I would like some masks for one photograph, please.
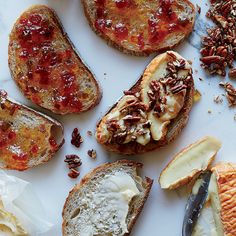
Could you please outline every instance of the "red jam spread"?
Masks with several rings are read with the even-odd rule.
[[[24,114],[24,110],[18,105],[9,101],[2,91],[0,91],[0,153],[1,161],[6,162],[8,168],[13,169],[24,170],[28,168],[28,162],[33,159],[45,154],[45,149],[50,148],[52,152],[58,149],[58,145],[55,139],[50,135],[51,131],[51,123],[47,123],[33,126],[31,125],[28,126],[27,123],[23,123],[19,122],[20,115]],[[32,119],[36,119],[36,118],[32,112]]]
[[[21,76],[20,85],[23,89],[26,96],[30,98],[33,102],[39,105],[44,103],[44,96],[52,97],[51,101],[47,101],[54,112],[68,110],[71,112],[81,112],[82,106],[80,99],[83,95],[79,90],[79,86],[76,81],[76,75],[80,69],[76,56],[68,42],[58,42],[58,35],[61,41],[61,32],[57,25],[40,14],[33,13],[21,18],[16,29],[17,41],[20,47],[16,49],[19,62],[26,66],[28,73],[25,75]]]
[[[178,8],[181,7],[175,0],[146,1],[128,0],[95,0],[96,12],[95,28],[99,31],[107,35],[111,40],[122,42],[126,40],[133,44],[136,49],[143,50],[148,50],[148,48],[152,48],[167,37],[167,35],[173,32],[184,32],[187,30],[186,23],[183,19],[179,19],[176,13]]]

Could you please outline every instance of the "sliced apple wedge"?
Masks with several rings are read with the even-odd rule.
[[[162,189],[175,189],[191,181],[195,177],[199,175],[200,173],[208,168],[214,159],[217,152],[221,146],[221,142],[217,139],[213,137],[204,137],[204,138],[192,144],[178,153],[173,159],[165,168],[161,173],[159,180]]]

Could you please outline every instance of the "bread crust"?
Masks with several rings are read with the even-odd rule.
[[[24,105],[23,105],[8,97],[6,97],[6,101],[10,102],[13,105],[19,106],[22,111],[23,109],[24,113],[27,113],[32,114],[32,116],[34,116],[38,117],[44,121],[41,121],[41,124],[50,124],[52,129],[52,127],[56,127],[61,132],[61,136],[59,144],[53,149],[47,150],[47,155],[42,159],[41,155],[36,158],[34,162],[31,162],[22,168],[21,164],[17,165],[15,163],[13,167],[10,163],[10,162],[3,165],[0,165],[0,169],[5,169],[23,171],[45,163],[51,160],[52,158],[55,154],[63,145],[65,141],[63,137],[64,132],[64,128],[62,124],[58,121],[40,112],[34,110]],[[0,96],[1,98],[1,93]]]
[[[216,177],[218,186],[218,191],[221,204],[221,219],[224,231],[225,236],[232,236],[236,235],[236,210],[235,212],[236,204],[236,164],[230,163],[222,163],[224,162],[216,164],[212,169]]]
[[[82,186],[87,184],[90,180],[93,177],[98,173],[103,171],[109,168],[113,168],[119,166],[129,166],[135,169],[142,168],[144,164],[128,160],[120,160],[114,163],[106,163],[99,166],[94,169],[89,173],[85,175],[79,184],[78,184],[70,191],[63,208],[62,214],[63,220],[65,215],[65,210],[70,199],[73,194],[79,190]],[[146,182],[145,195],[142,201],[141,207],[135,213],[135,217],[133,217],[128,226],[128,233],[124,234],[124,236],[126,236],[130,235],[130,233],[141,212],[150,192],[153,182],[153,180],[147,177],[145,177]],[[68,236],[65,231],[66,223],[64,219],[62,225],[62,230],[63,236]]]
[[[21,15],[17,20],[14,25],[9,37],[8,58],[8,63],[12,77],[23,93],[28,99],[33,100],[25,94],[19,83],[17,70],[21,70],[21,65],[14,65],[18,63],[14,63],[15,58],[13,44],[14,41],[16,41],[15,36],[16,29],[20,19],[33,11],[37,11],[43,14],[48,14],[51,20],[58,26],[59,30],[57,33],[61,35],[65,42],[71,49],[75,55],[77,62],[80,66],[82,68],[80,72],[86,73],[90,76],[90,81],[96,89],[95,97],[90,105],[85,108],[82,108],[81,111],[75,113],[79,113],[85,112],[93,108],[98,105],[102,97],[102,93],[101,88],[99,84],[94,75],[86,64],[81,57],[70,38],[68,36],[58,16],[55,11],[51,8],[45,5],[33,5],[28,9],[24,12]],[[51,107],[40,104],[36,104],[41,106],[46,109],[58,114],[63,115],[69,113],[74,113],[74,112],[66,110],[65,111],[61,111]],[[76,80],[80,80],[79,76]]]
[[[163,46],[158,49],[154,49],[142,50],[139,51],[126,48],[123,46],[117,41],[110,39],[105,33],[101,33],[99,30],[98,31],[94,25],[94,21],[93,17],[90,13],[91,9],[89,9],[87,2],[91,0],[82,0],[85,15],[88,20],[88,22],[93,31],[104,40],[105,40],[108,45],[113,47],[126,54],[132,55],[135,56],[148,56],[151,54],[156,52],[161,53],[172,49],[177,46],[187,38],[191,32],[192,32],[195,21],[195,16],[193,19],[190,24],[187,31],[182,33],[181,37],[176,41],[173,45]],[[193,12],[194,17],[195,15],[196,14],[194,5],[188,0],[181,0],[181,1],[186,3],[186,5],[190,6]],[[169,38],[173,37],[170,32],[168,37],[165,38],[165,40],[169,39]],[[157,45],[159,45],[163,42],[158,42]]]
[[[144,146],[136,142],[130,142],[126,144],[108,143],[104,143],[104,147],[110,151],[122,154],[128,155],[132,155],[140,153],[145,153],[162,147],[170,143],[176,139],[179,134],[186,125],[188,121],[193,102],[194,90],[194,81],[192,77],[190,81],[189,80],[189,85],[187,89],[184,105],[176,118],[172,120],[168,126],[168,128],[166,136],[158,141],[156,141],[152,139],[149,143]],[[143,74],[135,84],[129,91],[136,93],[136,92],[140,92],[141,88],[141,83],[142,79],[145,74]],[[116,106],[118,102],[117,102],[105,113],[104,117]],[[97,130],[102,120],[103,122],[103,117],[97,124]],[[158,60],[156,62],[158,63],[162,60]]]

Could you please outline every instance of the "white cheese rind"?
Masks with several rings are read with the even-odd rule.
[[[164,170],[161,174],[160,178],[160,182],[161,188],[166,189],[170,188],[172,186],[176,185],[186,178],[191,177],[200,172],[206,169],[210,163],[221,146],[221,142],[217,139],[213,137],[205,137],[205,138],[191,145],[187,148],[180,152],[169,164]]]

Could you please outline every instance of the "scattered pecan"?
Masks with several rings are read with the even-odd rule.
[[[72,135],[71,144],[78,148],[80,147],[80,146],[83,142],[83,140],[78,130],[78,128],[75,128],[72,133]]]
[[[72,154],[74,155],[66,155],[66,159],[63,161],[67,163],[70,169],[72,168],[76,168],[82,165],[82,162],[79,156]]]
[[[224,86],[226,93],[226,97],[228,101],[229,107],[236,105],[236,90],[233,86],[232,84],[228,83],[227,83],[223,85],[222,83],[219,85]]]
[[[69,177],[74,179],[78,177],[80,174],[80,172],[74,169],[71,169],[71,170],[68,174]]]
[[[229,77],[232,79],[236,79],[236,68],[231,68],[233,69],[230,69],[229,73]]]
[[[202,62],[201,66],[207,70],[208,70],[210,74],[218,74],[222,76],[226,76],[226,68],[228,67],[233,68],[233,62],[236,58],[236,39],[235,41],[236,33],[236,22],[235,15],[236,17],[235,0],[228,0],[226,1],[216,1],[212,2],[212,6],[207,13],[207,17],[211,18],[217,25],[215,28],[209,29],[207,30],[208,36],[203,37],[202,42],[202,48],[200,51],[202,58],[200,59]]]
[[[211,64],[215,63],[216,64],[221,64],[224,60],[224,58],[220,56],[210,55],[212,56],[207,56],[203,57],[200,59],[203,63],[208,65]]]
[[[70,173],[67,175],[72,178],[77,178],[79,175],[80,174],[78,170],[76,169],[82,165],[82,162],[79,156],[75,155],[66,155],[66,157],[64,161],[65,162],[67,163],[70,170]]]
[[[195,5],[197,6],[197,11],[199,15],[201,12],[201,7],[199,5]]]
[[[92,136],[93,135],[92,131],[88,130],[87,133],[88,136]]]
[[[96,150],[92,149],[90,150],[88,150],[88,154],[92,159],[96,159],[97,155]]]

